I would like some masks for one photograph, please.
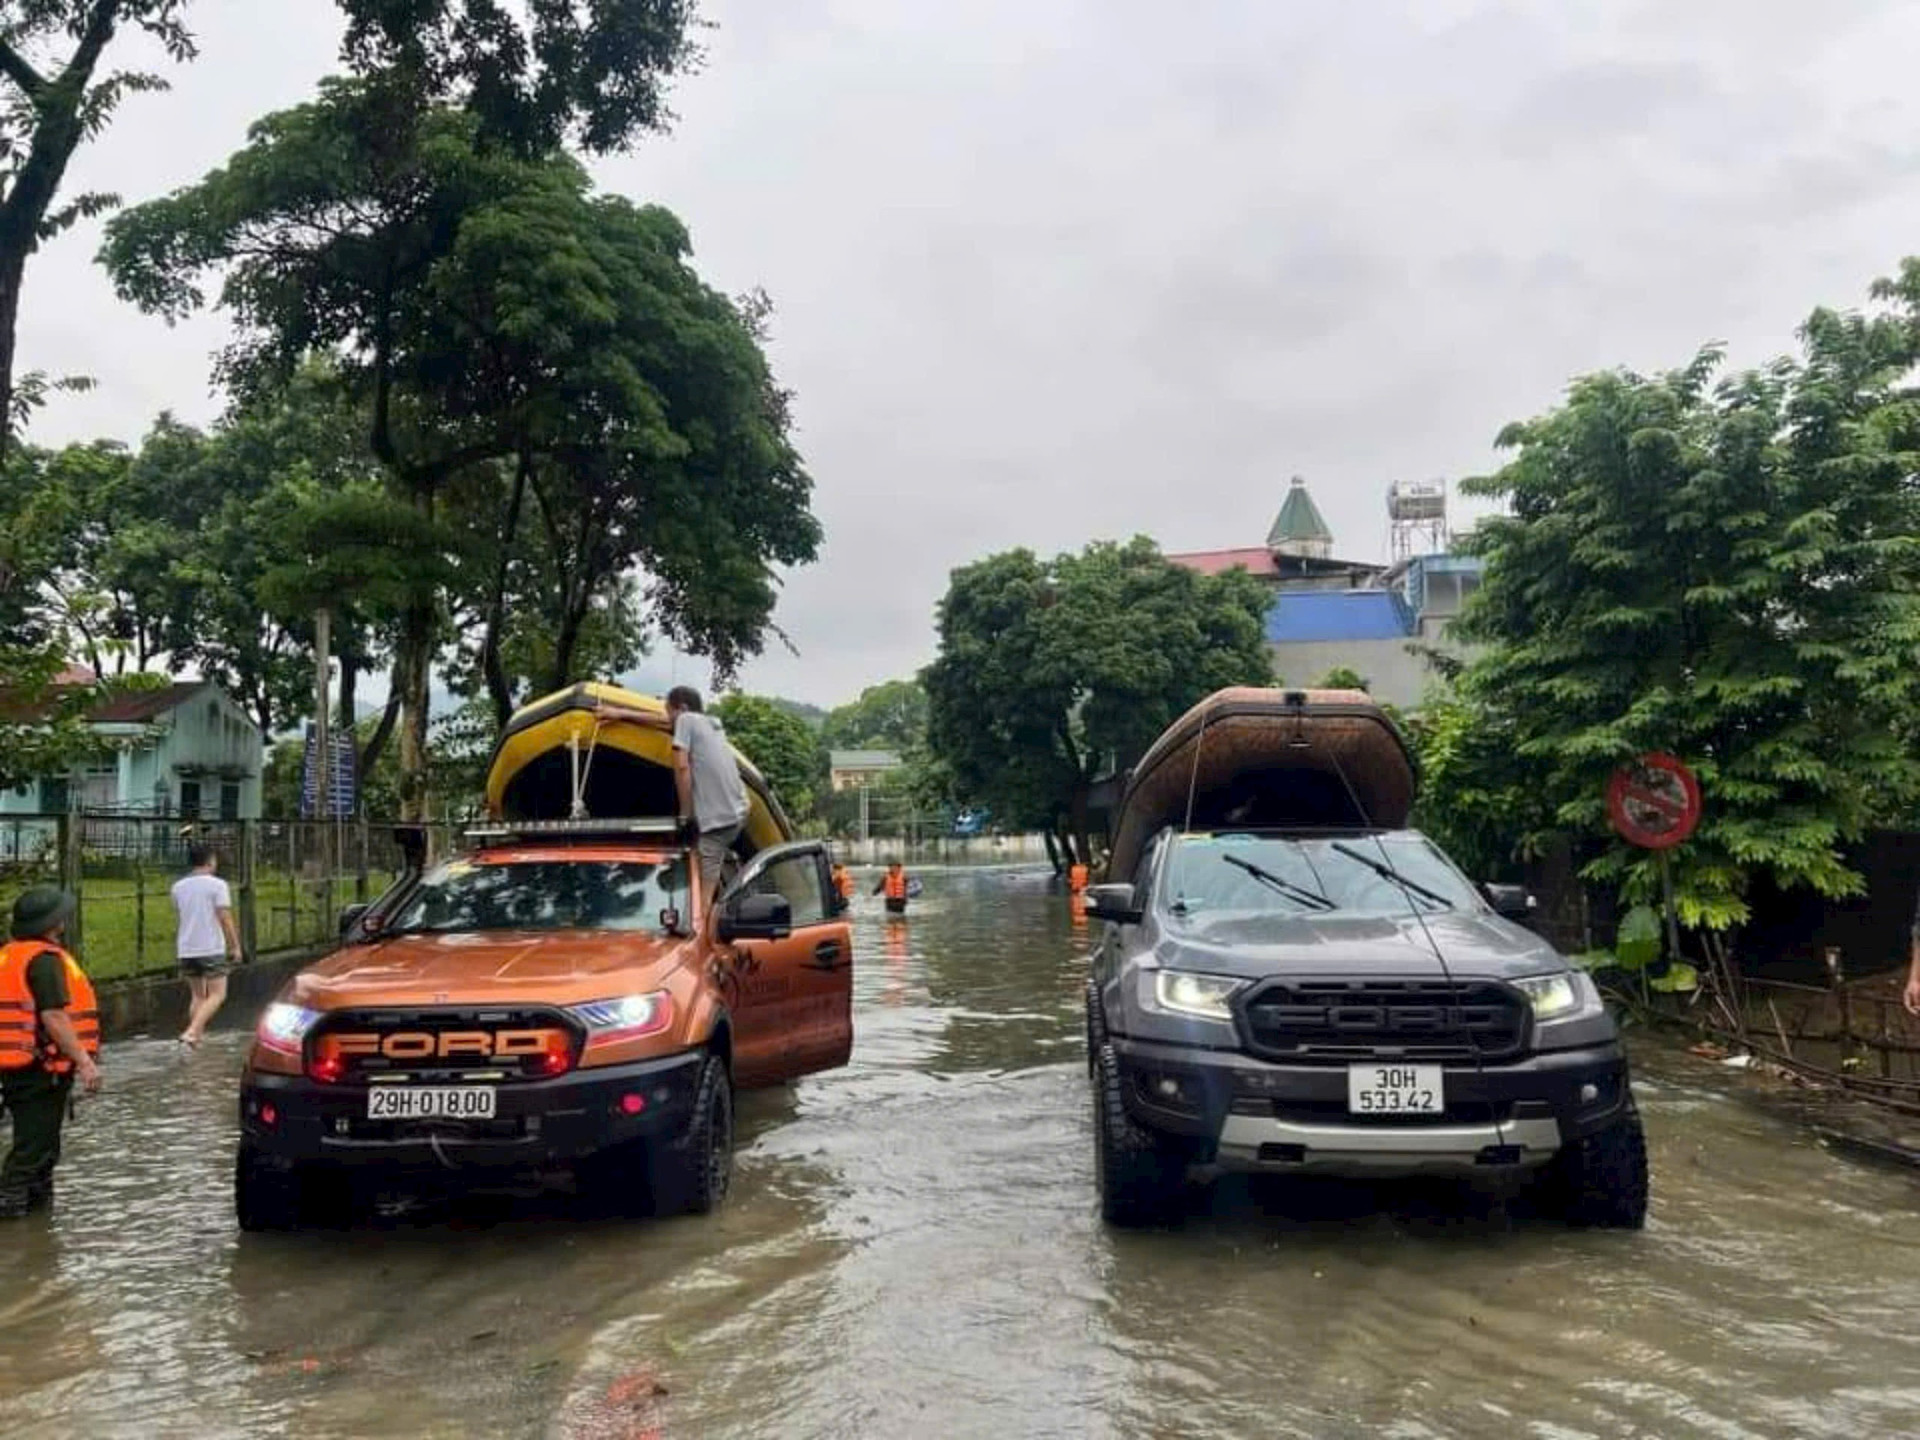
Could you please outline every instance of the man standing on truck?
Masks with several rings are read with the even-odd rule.
[[[191,994],[189,1021],[179,1040],[190,1049],[196,1047],[226,998],[228,969],[240,954],[241,944],[233,916],[230,887],[217,874],[217,853],[205,843],[195,843],[189,850],[190,873],[171,886],[171,897],[176,913],[176,957]]]
[[[666,695],[666,722],[650,713],[603,702],[594,711],[600,722],[619,721],[671,731],[680,822],[695,828],[704,890],[709,902],[717,891],[732,846],[747,819],[749,804],[740,771],[719,723],[705,713],[700,693],[690,686],[676,686]]]
[[[89,1095],[100,1089],[101,1075],[95,1060],[99,1047],[99,1019],[94,991],[83,971],[61,943],[76,904],[72,895],[52,886],[34,886],[19,896],[12,910],[11,941],[0,948],[0,1092],[13,1119],[13,1143],[0,1167],[0,1218],[19,1218],[52,1203],[54,1171],[60,1157],[62,1129],[69,1109],[75,1076]]]

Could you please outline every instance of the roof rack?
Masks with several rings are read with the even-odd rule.
[[[673,837],[680,831],[679,823],[673,819],[648,817],[644,818],[605,818],[557,820],[498,821],[468,828],[464,833],[469,841],[504,840],[531,838],[641,835],[653,837]]]

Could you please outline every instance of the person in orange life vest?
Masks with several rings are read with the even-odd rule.
[[[62,1131],[76,1078],[88,1094],[98,1091],[102,1077],[95,1060],[99,1047],[99,1018],[93,986],[61,942],[76,905],[72,895],[52,886],[34,886],[19,896],[12,910],[11,941],[0,948],[0,1092],[13,1119],[13,1144],[0,1166],[0,1218],[18,1218],[52,1203],[54,1171],[60,1157]]]
[[[874,888],[873,894],[885,894],[885,910],[891,914],[904,914],[907,909],[909,894],[909,880],[900,862],[892,859],[888,864],[888,868]]]
[[[1076,862],[1069,868],[1068,877],[1070,893],[1077,895],[1085,891],[1089,881],[1089,868],[1085,863]]]

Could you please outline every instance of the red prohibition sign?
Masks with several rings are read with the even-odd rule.
[[[1615,772],[1607,789],[1608,816],[1617,832],[1632,844],[1649,849],[1659,850],[1674,847],[1690,837],[1700,820],[1702,803],[1698,782],[1686,765],[1671,755],[1651,752]]]

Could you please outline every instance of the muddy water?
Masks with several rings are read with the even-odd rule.
[[[582,1222],[553,1200],[499,1199],[343,1234],[240,1238],[228,1210],[232,1091],[242,1038],[227,1034],[184,1060],[156,1041],[113,1048],[110,1094],[85,1106],[71,1136],[57,1217],[0,1230],[0,1436],[590,1437],[1463,1436],[1878,1436],[1920,1432],[1920,1192],[1911,1178],[1838,1160],[1683,1056],[1639,1054],[1657,1190],[1651,1227],[1641,1236],[1574,1234],[1450,1192],[1228,1187],[1182,1233],[1115,1237],[1096,1222],[1078,1010],[1082,942],[1061,899],[1032,874],[936,873],[906,926],[861,911],[855,1064],[787,1091],[745,1097],[735,1193],[722,1217],[653,1223]]]

